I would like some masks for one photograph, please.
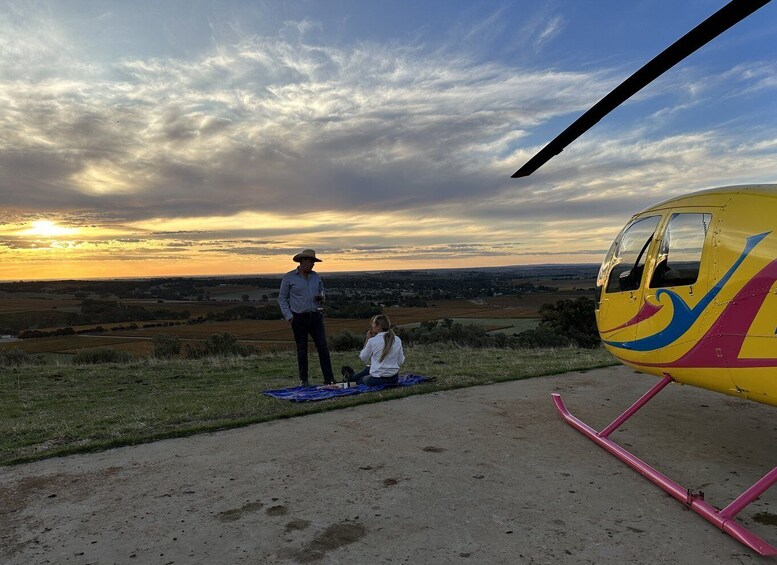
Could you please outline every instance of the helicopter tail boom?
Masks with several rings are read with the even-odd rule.
[[[566,422],[601,447],[657,485],[673,497],[740,542],[764,556],[777,556],[777,549],[733,520],[735,516],[777,482],[777,467],[774,468],[721,511],[704,501],[703,493],[695,494],[675,482],[608,438],[610,434],[635,413],[674,379],[666,373],[663,378],[628,409],[603,430],[598,432],[569,412],[559,394],[553,392],[552,397],[559,414]]]

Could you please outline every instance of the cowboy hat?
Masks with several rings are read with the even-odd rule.
[[[316,258],[316,254],[315,250],[310,249],[306,249],[299,253],[293,257],[293,261],[299,262],[303,259],[313,259],[314,262],[321,262],[321,259]]]

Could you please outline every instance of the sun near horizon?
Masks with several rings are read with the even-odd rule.
[[[527,243],[509,243],[509,228],[494,226],[492,235],[460,223],[446,224],[435,219],[421,220],[396,214],[383,216],[353,216],[350,223],[341,230],[345,216],[325,212],[298,218],[260,214],[241,214],[230,217],[179,218],[173,221],[157,220],[137,222],[90,222],[54,216],[0,224],[0,281],[208,276],[254,276],[282,274],[296,267],[292,257],[304,248],[314,248],[323,261],[316,266],[320,273],[455,268],[484,268],[520,265],[598,263],[603,255],[608,228],[588,229],[591,251],[573,252],[532,251],[535,242],[525,236]],[[557,248],[567,247],[573,234],[559,225],[552,237],[542,235],[545,245]],[[386,237],[375,237],[371,225],[377,223],[391,226],[392,232]],[[256,228],[273,232],[269,237],[257,237],[253,232]],[[480,240],[478,244],[458,243],[467,239]]]

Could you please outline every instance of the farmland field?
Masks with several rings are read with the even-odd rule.
[[[80,350],[107,347],[128,351],[143,356],[151,350],[151,339],[160,334],[174,335],[180,338],[183,344],[195,344],[214,334],[229,333],[237,337],[241,343],[265,349],[272,347],[284,349],[293,345],[293,339],[288,322],[284,320],[232,320],[158,327],[142,327],[97,333],[27,339],[0,343],[0,349],[18,348],[30,353],[75,353]],[[415,326],[424,321],[451,318],[457,323],[487,326],[487,331],[500,332],[511,334],[535,327],[538,319],[525,317],[513,318],[499,315],[505,311],[490,308],[470,307],[459,304],[448,306],[442,304],[434,307],[424,308],[386,308],[385,311],[395,325]],[[326,318],[327,333],[331,337],[345,331],[361,334],[367,329],[367,320],[355,319]],[[82,326],[75,329],[86,329],[90,326]]]
[[[128,311],[135,307],[141,307],[150,313],[166,313],[170,318],[136,321],[115,321],[67,326],[80,333],[19,340],[0,339],[0,350],[18,348],[32,354],[51,354],[70,355],[82,350],[108,347],[143,356],[151,351],[153,338],[162,334],[178,336],[183,345],[195,345],[214,334],[227,333],[234,335],[240,342],[263,350],[293,347],[293,337],[286,320],[237,319],[228,321],[201,320],[237,307],[264,308],[276,305],[277,290],[266,285],[252,285],[241,279],[230,284],[208,281],[195,289],[199,300],[185,300],[156,297],[136,297],[150,292],[137,290],[122,299],[112,295],[109,283],[91,283],[79,292],[79,281],[62,281],[38,292],[0,292],[0,336],[15,335],[20,328],[52,333],[61,332],[80,310],[84,296],[117,304]],[[396,326],[412,327],[426,321],[449,318],[458,323],[481,325],[489,332],[511,335],[537,326],[541,305],[591,295],[590,267],[585,275],[566,278],[521,277],[514,280],[524,289],[519,292],[492,292],[473,298],[421,298],[415,300],[418,306],[407,306],[401,301],[381,307]],[[360,334],[367,329],[367,319],[327,317],[326,326],[330,338],[345,331]],[[388,286],[410,288],[414,280],[428,282],[429,272],[393,279]],[[446,290],[446,294],[462,294],[489,284],[487,277],[474,282],[461,281],[462,291]],[[358,279],[354,279],[351,290],[340,285],[340,297],[359,290]],[[73,290],[72,294],[58,294],[64,285]],[[188,312],[188,318],[169,319]],[[450,286],[451,279],[445,275],[443,281]],[[381,298],[367,298],[377,304]]]
[[[536,318],[457,318],[455,317],[450,319],[456,324],[481,326],[489,333],[504,333],[509,335],[536,328],[540,320]],[[419,326],[420,322],[404,324],[401,327],[410,328]]]
[[[0,314],[37,311],[46,311],[51,310],[70,311],[74,312],[78,310],[81,304],[81,300],[73,299],[51,298],[20,298],[13,295],[0,296]]]

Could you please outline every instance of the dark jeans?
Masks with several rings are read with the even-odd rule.
[[[354,381],[358,384],[363,384],[366,386],[389,385],[396,385],[398,382],[398,374],[388,377],[372,377],[370,374],[370,366],[366,366],[363,370],[355,374],[349,378],[350,381]]]
[[[335,382],[332,369],[330,355],[328,348],[322,314],[318,312],[293,314],[292,327],[296,346],[299,377],[302,382],[308,382],[308,334],[312,337],[317,350],[324,381],[327,384]]]

